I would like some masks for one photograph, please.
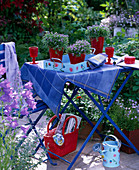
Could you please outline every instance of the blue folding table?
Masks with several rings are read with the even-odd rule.
[[[22,66],[21,71],[21,76],[23,80],[31,81],[33,84],[34,88],[38,95],[48,106],[57,116],[59,116],[59,112],[62,96],[65,95],[68,99],[68,101],[60,113],[64,113],[65,110],[71,101],[73,105],[80,113],[91,125],[93,128],[91,132],[72,161],[73,162],[70,162],[62,158],[64,160],[68,163],[69,163],[69,167],[66,169],[71,169],[71,168],[84,148],[91,137],[95,131],[102,137],[102,136],[97,129],[98,125],[100,124],[104,117],[106,117],[118,131],[135,151],[138,155],[139,153],[137,149],[124,134],[120,129],[109,116],[107,113],[109,109],[115,100],[134,71],[134,68],[128,68],[120,67],[113,65],[104,65],[100,67],[93,70],[88,70],[74,74],[56,71],[43,69],[39,67],[36,65],[31,65],[26,63]],[[102,115],[94,127],[92,123],[89,119],[77,106],[72,100],[77,93],[78,89],[82,88],[86,94],[94,103],[103,114]],[[110,95],[113,87],[118,77],[121,72],[128,72],[128,75],[121,86],[117,91],[113,98],[111,100],[106,109],[105,110],[102,101],[102,97],[106,97],[108,100],[110,97]],[[75,87],[71,96],[71,97],[68,96],[64,90],[64,86],[67,81],[72,83],[76,86]],[[93,98],[90,92],[97,94],[99,99],[99,103]],[[41,141],[35,151],[37,152],[43,140],[42,138]]]

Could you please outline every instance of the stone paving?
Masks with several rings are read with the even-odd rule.
[[[92,147],[95,144],[93,143],[101,142],[97,140],[92,140],[90,141],[89,141],[77,160],[76,161],[71,169],[72,170],[110,170],[108,169],[117,170],[139,170],[139,155],[135,154],[137,153],[132,154],[128,154],[121,152],[120,153],[120,166],[116,168],[108,168],[103,166],[103,160],[98,152],[93,152]],[[49,161],[44,162],[37,166],[36,170],[65,170],[68,168],[69,164],[64,161],[63,161],[60,159],[52,159],[54,163],[58,163],[57,164],[56,166],[51,165]],[[63,157],[69,161],[73,161],[72,160],[77,153],[81,146],[84,141],[85,140],[79,139],[78,140],[77,147],[76,151],[73,152]],[[38,123],[37,128],[41,131],[41,135],[42,134],[46,132],[47,121],[46,123],[46,116]],[[39,157],[42,151],[40,148],[36,155],[36,157]],[[38,113],[31,115],[32,119],[36,118],[37,114]],[[26,119],[22,119],[20,122],[20,124],[25,123],[26,121]],[[38,161],[37,159],[33,159],[33,160],[36,164]],[[45,156],[44,161],[46,158]]]

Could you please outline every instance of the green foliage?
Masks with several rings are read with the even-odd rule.
[[[103,9],[103,7],[102,9],[103,5],[101,6],[100,4],[104,3],[102,4],[106,3],[107,0],[98,0],[100,1],[96,0],[86,0],[87,3],[89,7],[95,7],[93,8],[97,11],[102,11]]]
[[[93,8],[87,8],[87,5],[85,1],[81,0],[82,1],[76,0],[78,1],[68,0],[63,0],[65,1],[59,0],[55,0],[55,2],[54,2],[51,0],[49,2],[48,9],[47,7],[44,12],[45,17],[43,17],[44,28],[47,32],[49,29],[49,31],[61,33],[69,35],[69,40],[70,44],[73,44],[76,40],[85,39],[85,30],[88,25],[90,25],[100,23],[100,21],[102,17],[99,13],[94,11]]]
[[[117,55],[121,56],[127,54],[130,56],[135,56],[137,60],[138,58],[139,60],[139,40],[137,39],[135,40],[133,40],[123,44],[118,45],[117,48],[116,53],[115,51],[116,55]]]
[[[132,76],[130,78],[128,82],[128,84],[127,82],[121,92],[122,96],[123,94],[124,99],[126,99],[131,98],[131,99],[139,101],[139,87],[138,83],[139,79],[139,75],[138,71],[134,71]],[[127,75],[127,73],[121,73],[118,78],[118,79],[115,84],[115,89],[118,89],[123,81],[126,79]]]
[[[40,154],[39,158],[38,163],[34,163],[33,160],[32,153],[34,152],[34,148],[36,148],[36,142],[38,139],[35,134],[33,135],[32,136],[27,138],[26,140],[18,149],[12,159],[13,164],[12,168],[16,170],[26,169],[30,169],[35,170],[40,163],[41,163],[44,156],[45,156],[43,152]],[[14,138],[16,139],[16,143],[20,142],[19,138]]]
[[[2,131],[0,131],[0,160],[1,164],[0,165],[0,169],[5,169],[3,170],[8,169],[13,165],[13,163],[11,159],[11,155],[15,155],[15,143],[13,139],[14,139],[15,133],[13,132],[14,135],[7,135],[4,139],[3,136],[1,136]],[[5,143],[4,145],[3,138],[5,142]],[[1,126],[0,128],[2,129],[3,127]],[[12,133],[11,131],[8,132]],[[5,132],[2,133],[5,134]]]
[[[92,121],[93,121],[97,122],[101,116],[102,114],[101,112],[96,106],[84,92],[83,90],[80,90],[75,96],[73,99],[73,101],[79,108],[82,112],[84,112],[87,117]],[[75,107],[70,103],[64,112],[67,113],[71,113],[76,115],[82,117],[82,122],[86,121],[81,115]],[[65,105],[68,101],[69,100],[65,97],[63,97],[61,102],[61,106],[60,111],[62,110]],[[72,92],[73,91],[68,88],[70,84],[68,83],[66,83],[67,92],[70,97],[72,93]],[[49,111],[46,111],[47,116],[53,117],[52,116],[54,115],[52,111],[51,110],[47,110]],[[97,96],[94,95],[95,98],[98,102]]]
[[[113,104],[109,111],[110,115],[115,123],[119,126],[118,127],[122,129],[122,130],[126,129],[128,131],[132,131],[138,129],[139,129],[139,106],[138,102],[130,99],[126,100],[122,99],[124,98],[119,97]]]
[[[139,73],[138,71],[134,71],[128,82],[128,84],[127,82],[121,92],[124,98],[127,99],[129,98],[139,101],[139,83],[138,85],[139,77]],[[139,41],[138,39],[134,39],[125,43],[121,43],[119,46],[117,43],[117,47],[115,49],[115,54],[119,56],[125,56],[123,55],[128,54],[130,56],[135,56],[137,60],[138,58],[139,60]],[[121,84],[126,78],[128,74],[129,73],[121,73],[119,76],[119,77],[115,84],[115,89],[117,90]]]
[[[117,49],[119,49],[118,46],[119,45],[123,46],[122,45],[123,43],[127,43],[129,41],[128,38],[125,37],[125,29],[123,28],[122,27],[121,32],[117,32],[116,36],[109,35],[109,36],[105,38],[104,46],[114,46],[116,52]]]
[[[32,46],[38,46],[38,55],[37,60],[39,60],[48,59],[49,57],[49,48],[45,45],[42,43],[42,37],[38,35],[35,37],[30,37],[27,42],[23,42],[25,41],[21,39],[17,41],[15,45],[16,45],[16,51],[19,64],[20,68],[25,62],[27,62],[31,61],[31,58],[29,52],[29,47]]]

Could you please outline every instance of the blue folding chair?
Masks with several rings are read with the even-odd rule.
[[[33,129],[35,133],[38,138],[39,142],[39,147],[37,147],[36,152],[33,153],[33,155],[35,154],[40,147],[44,150],[48,159],[52,165],[56,165],[56,163],[53,163],[53,162],[50,157],[43,143],[43,141],[40,136],[36,129],[36,127],[35,127],[40,120],[41,119],[48,108],[48,106],[40,99],[36,99],[37,97],[36,92],[33,90],[32,89],[33,94],[33,98],[34,96],[36,103],[37,101],[36,108],[37,109],[31,110],[33,109],[29,109],[29,113],[31,113],[27,116],[29,123],[24,124],[26,125],[30,125],[30,127],[25,135],[28,136],[31,132]],[[5,44],[0,44],[0,64],[2,64],[4,68],[5,66]],[[35,113],[39,111],[38,116],[35,121],[32,121],[32,118],[31,120],[30,115]],[[22,138],[16,147],[16,150],[18,150],[18,148],[22,145],[25,140],[25,138]],[[12,116],[22,118],[26,115],[20,115],[20,117],[18,115],[14,114]],[[3,141],[5,145],[5,143],[4,136],[3,137]],[[23,81],[23,85],[24,84],[27,82]],[[6,78],[6,74],[5,73],[4,78]],[[7,131],[5,135],[7,135],[8,131]],[[2,138],[1,132],[0,135]],[[45,162],[47,160],[46,158]],[[1,116],[1,112],[0,114]],[[17,128],[19,128],[18,126]]]
[[[2,66],[5,67],[5,45],[3,44],[1,45],[0,46],[0,64],[4,65]]]

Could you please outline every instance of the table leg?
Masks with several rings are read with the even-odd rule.
[[[102,115],[100,119],[98,121],[94,127],[85,141],[80,149],[76,155],[67,169],[68,170],[70,170],[73,165],[77,159],[78,157],[81,153],[84,148],[90,139],[93,134],[96,130],[98,126],[104,117],[104,115]]]
[[[94,126],[93,124],[89,119],[79,108],[72,100],[70,100],[70,98],[64,91],[64,95],[67,97],[68,101],[69,99],[70,101],[72,104],[79,112],[86,120],[93,128]],[[96,131],[99,135],[102,139],[103,137],[102,133],[101,135],[98,129],[96,129]]]
[[[99,120],[96,124],[91,132],[87,138],[78,152],[71,163],[68,168],[68,170],[70,170],[73,165],[84,148],[95,131],[100,123],[104,117],[106,117],[118,131],[125,139],[136,152],[138,155],[139,153],[139,151],[137,149],[124,134],[111,118],[109,117],[107,113],[109,109],[121,91],[128,80],[131,76],[133,72],[133,70],[131,70],[128,75],[126,79],[124,81],[121,86],[118,90],[113,98],[106,109],[105,111],[101,99],[99,95],[100,106],[98,103],[91,95],[88,91],[84,89],[85,92],[90,98],[103,114]],[[76,109],[83,115],[82,113],[73,101],[71,99],[71,102]],[[64,93],[65,96],[69,99],[70,99],[66,93]],[[86,120],[88,121],[88,119],[87,117],[84,118],[87,118]]]

